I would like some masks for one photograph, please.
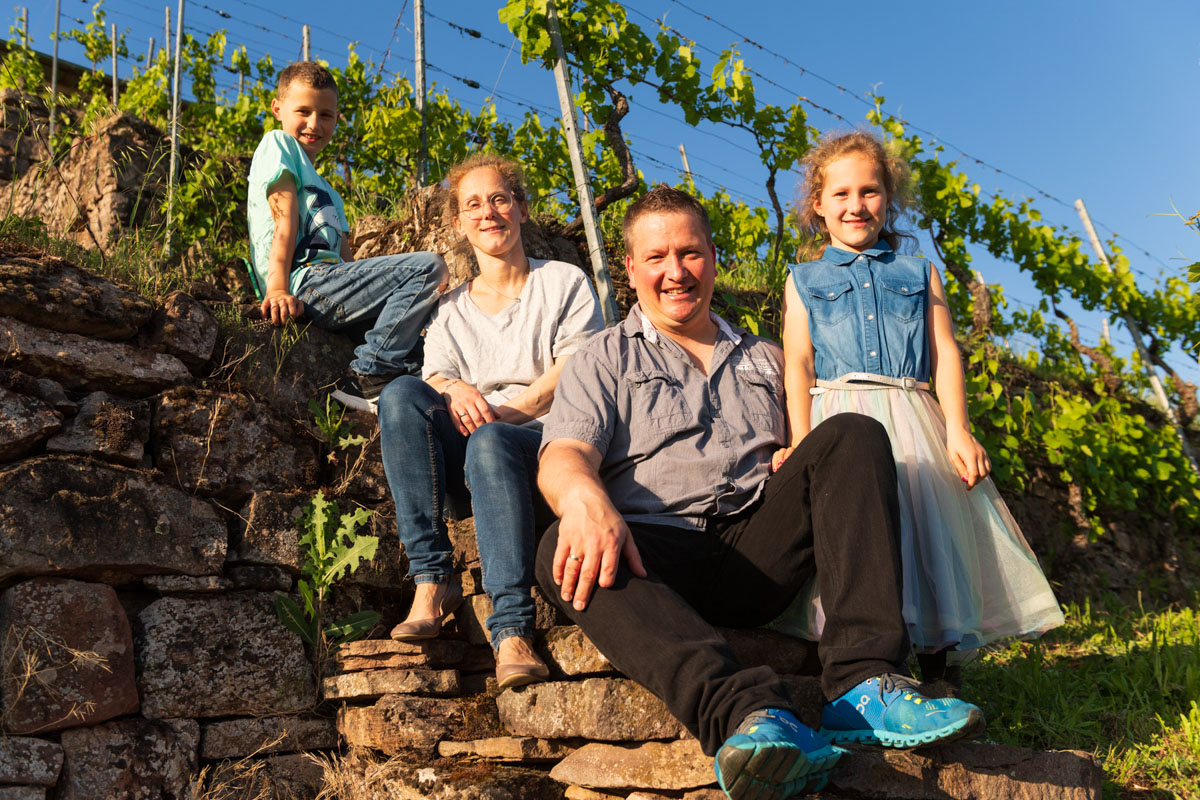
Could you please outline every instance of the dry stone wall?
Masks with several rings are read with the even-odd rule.
[[[471,520],[452,521],[455,563],[468,597],[441,639],[415,645],[381,638],[402,614],[410,595],[372,417],[350,416],[366,443],[343,451],[325,441],[308,406],[351,360],[351,342],[310,327],[289,338],[227,304],[220,308],[179,292],[155,304],[67,262],[0,240],[0,627],[0,798],[193,798],[221,784],[229,797],[315,798],[320,791],[344,798],[717,798],[710,760],[655,696],[618,673],[577,628],[566,624],[536,588],[538,646],[553,669],[550,682],[500,693],[483,623],[489,613]],[[826,795],[841,798],[1099,797],[1100,771],[1087,753],[1048,753],[970,744],[915,754],[854,751],[837,769]],[[349,644],[321,663],[274,616],[275,594],[294,591],[304,563],[298,540],[303,508],[319,488],[347,507],[372,508],[368,531],[380,537],[379,553],[334,593],[329,617],[371,607],[383,615],[373,638]],[[769,631],[724,631],[741,661],[772,666],[785,677],[805,720],[815,724],[821,701],[813,646]]]

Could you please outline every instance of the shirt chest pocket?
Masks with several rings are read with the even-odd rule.
[[[631,410],[630,425],[631,431],[637,428],[643,428],[661,433],[675,432],[688,426],[689,413],[680,383],[667,372],[658,369],[627,372],[626,379],[630,394]]]
[[[768,376],[755,370],[737,370],[739,393],[739,399],[749,415],[764,421],[776,422],[783,419],[782,388],[777,380],[773,380]]]
[[[841,281],[825,285],[806,287],[809,318],[818,325],[833,326],[845,320],[854,313],[854,297],[852,293],[852,284],[848,281]]]
[[[917,281],[907,280],[887,279],[879,282],[882,288],[881,299],[884,313],[893,318],[903,322],[908,322],[923,317],[926,306],[926,296],[925,285]]]

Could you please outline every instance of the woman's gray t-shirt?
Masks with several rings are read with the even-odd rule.
[[[488,314],[479,309],[469,295],[469,281],[442,297],[426,331],[423,380],[432,377],[457,378],[475,387],[491,405],[500,405],[524,391],[530,384],[553,366],[555,360],[574,353],[584,341],[604,327],[596,293],[582,269],[564,262],[530,259],[530,274],[517,300],[497,314]]]

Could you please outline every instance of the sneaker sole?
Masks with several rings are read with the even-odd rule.
[[[870,744],[899,749],[913,749],[927,746],[943,744],[977,736],[984,730],[986,723],[981,710],[972,710],[966,718],[938,729],[912,734],[903,734],[890,731],[876,730],[852,730],[846,731],[823,728],[819,731],[822,736],[835,743],[851,743]]]
[[[368,399],[345,393],[339,389],[332,392],[330,396],[348,408],[355,410],[374,414],[378,414],[378,400],[368,400]]]
[[[757,744],[745,747],[723,747],[716,757],[716,768],[719,785],[731,800],[783,800],[804,790],[806,784],[812,784],[811,792],[825,786],[829,773],[845,751],[838,747],[828,746],[809,754],[792,745],[781,742]]]

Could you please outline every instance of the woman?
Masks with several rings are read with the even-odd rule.
[[[409,375],[392,382],[381,394],[379,410],[384,465],[395,502],[398,532],[407,554],[416,591],[407,619],[390,632],[394,640],[432,639],[462,600],[462,590],[451,569],[451,547],[443,516],[449,496],[470,492],[485,587],[495,610],[486,623],[497,660],[497,679],[502,688],[546,679],[549,670],[533,649],[535,610],[531,594],[536,519],[553,519],[536,489],[537,454],[541,437],[540,417],[549,410],[557,380],[567,357],[603,325],[594,291],[581,269],[558,261],[530,261],[524,254],[520,227],[529,214],[519,165],[491,154],[476,154],[450,170],[446,214],[473,247],[481,273],[442,298],[426,333],[423,381]]]

